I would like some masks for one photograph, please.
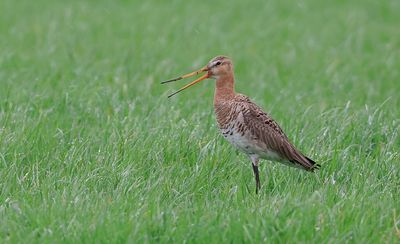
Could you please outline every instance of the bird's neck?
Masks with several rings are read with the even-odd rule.
[[[229,100],[234,98],[235,97],[234,80],[234,76],[232,75],[228,75],[220,77],[216,80],[214,103],[218,103],[220,101]]]

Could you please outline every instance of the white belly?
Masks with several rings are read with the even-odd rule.
[[[232,144],[243,151],[248,152],[250,152],[251,144],[250,140],[245,136],[244,136],[233,129],[232,131],[222,130],[221,131],[225,138],[227,140]]]
[[[261,158],[269,160],[277,161],[281,161],[282,158],[275,152],[269,149],[266,144],[261,141],[251,134],[249,130],[245,129],[245,126],[242,126],[242,131],[240,131],[240,124],[244,124],[243,114],[239,111],[237,118],[233,120],[227,125],[222,128],[220,126],[220,130],[223,136],[232,144],[244,152],[249,155],[256,155]]]
[[[252,140],[253,136],[248,133],[250,132],[239,132],[234,128],[230,129],[220,129],[221,132],[226,140],[227,140],[236,147],[245,153],[249,155],[256,155],[264,159],[276,161],[280,161],[281,157],[276,153],[266,148],[266,145],[253,139]]]

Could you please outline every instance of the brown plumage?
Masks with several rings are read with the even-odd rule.
[[[235,93],[234,86],[233,64],[229,58],[224,56],[219,56],[212,59],[205,67],[200,70],[178,78],[163,82],[165,83],[189,77],[203,72],[207,73],[169,96],[170,97],[183,90],[207,78],[214,78],[216,81],[214,101],[214,108],[219,129],[224,137],[231,143],[249,156],[251,160],[256,181],[256,194],[260,188],[258,166],[260,158],[283,163],[289,166],[300,168],[309,171],[313,171],[321,166],[304,155],[292,145],[287,137],[277,123],[265,112],[247,97],[241,94]]]

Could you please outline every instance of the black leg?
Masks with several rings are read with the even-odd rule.
[[[260,184],[259,175],[258,166],[257,166],[253,164],[252,165],[255,177],[256,183],[256,193],[257,195],[260,188]]]

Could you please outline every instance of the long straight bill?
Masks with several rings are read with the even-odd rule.
[[[163,84],[171,82],[176,81],[190,77],[197,75],[203,72],[207,71],[207,67],[205,67],[197,71],[195,71],[190,73],[176,78],[161,82],[161,84]]]
[[[204,75],[190,83],[186,85],[180,89],[173,93],[168,96],[168,98],[169,98],[182,91],[205,79],[209,78],[209,77],[208,73]]]

